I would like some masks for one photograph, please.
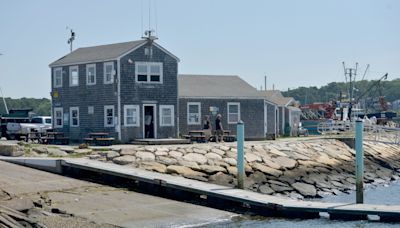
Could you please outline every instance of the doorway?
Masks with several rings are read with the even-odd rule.
[[[156,105],[154,104],[144,104],[143,107],[143,135],[144,137],[142,138],[156,138],[156,114],[155,116]]]

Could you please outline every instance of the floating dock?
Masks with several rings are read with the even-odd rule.
[[[72,159],[68,158],[57,159],[41,158],[20,158],[0,157],[1,160],[49,171],[82,179],[87,179],[121,187],[125,187],[132,190],[163,197],[202,205],[224,210],[233,211],[240,213],[249,213],[257,215],[276,217],[299,218],[319,218],[323,212],[329,214],[330,219],[349,220],[366,220],[370,218],[379,216],[379,220],[385,222],[400,222],[400,206],[394,205],[386,205],[330,203],[293,200],[282,197],[267,195],[249,191],[188,179],[183,177],[164,174],[124,166],[85,159],[77,158]]]

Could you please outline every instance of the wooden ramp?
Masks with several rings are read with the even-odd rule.
[[[111,183],[117,181],[111,177],[119,178],[121,183],[127,184],[126,187],[138,190],[145,193],[157,195],[178,200],[184,200],[220,209],[235,211],[241,213],[251,213],[266,216],[296,218],[319,218],[321,213],[328,213],[331,219],[352,220],[365,220],[370,217],[379,216],[380,221],[396,222],[400,222],[400,206],[394,205],[350,204],[292,200],[287,198],[267,195],[249,191],[222,186],[176,176],[147,171],[131,167],[127,167],[114,164],[79,158],[78,159],[65,158],[61,159],[57,159],[57,171],[67,175],[73,174],[77,177],[81,178],[86,175],[93,179],[97,174]],[[1,157],[0,159],[24,165],[30,165],[29,158],[7,158]],[[42,164],[39,168],[43,168],[43,163],[38,162],[37,158],[33,159],[35,164]],[[49,159],[44,159],[48,163]]]

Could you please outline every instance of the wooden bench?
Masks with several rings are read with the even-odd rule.
[[[236,140],[236,135],[224,135],[223,138],[224,141],[227,142],[235,142]]]
[[[108,146],[112,145],[112,144],[115,139],[116,138],[95,138],[94,141],[96,145],[101,146]]]
[[[94,142],[94,138],[84,138],[83,140],[85,141],[83,142],[89,145],[92,145]]]

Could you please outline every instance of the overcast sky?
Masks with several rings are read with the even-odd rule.
[[[360,66],[359,79],[368,63],[371,67],[366,79],[377,79],[388,71],[389,79],[400,78],[400,1],[392,0],[346,0],[324,1],[319,0],[285,1],[243,1],[203,0],[199,1],[183,0],[151,0],[151,27],[157,30],[160,44],[180,58],[179,73],[194,74],[238,75],[255,87],[264,86],[264,73],[268,78],[267,88],[271,90],[273,83],[277,89],[285,90],[302,86],[320,86],[332,81],[344,81],[342,61],[352,67],[358,61]],[[69,32],[65,26],[72,27],[76,33],[75,48],[136,40],[142,36],[142,24],[145,31],[149,26],[149,0],[115,0],[111,1],[93,0],[71,0],[65,1],[43,0],[28,1],[12,0],[0,0],[0,54],[0,85],[6,97],[50,97],[50,71],[48,64],[70,52],[67,42]]]

